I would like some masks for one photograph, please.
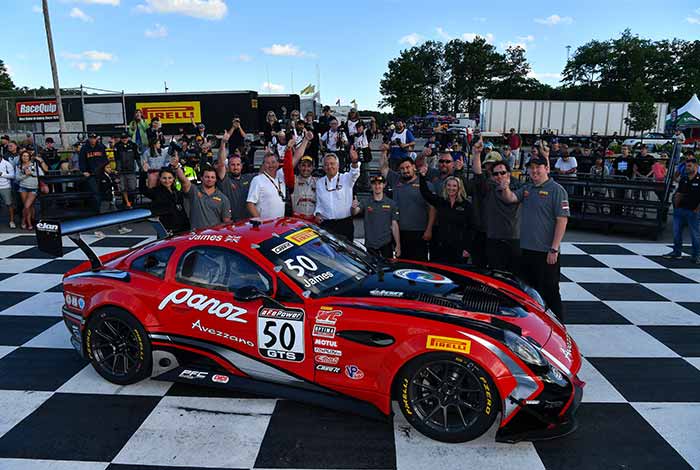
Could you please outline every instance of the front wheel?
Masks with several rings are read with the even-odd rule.
[[[90,319],[86,328],[86,352],[94,368],[102,377],[115,384],[124,385],[132,384],[149,376],[152,368],[151,346],[143,326],[132,316],[126,312],[115,308],[107,308],[94,313]]]
[[[489,375],[473,361],[458,355],[447,353],[436,353],[421,356],[408,363],[399,373],[397,379],[399,403],[403,414],[410,424],[427,437],[444,442],[465,442],[476,438],[486,432],[495,421],[498,409],[498,395],[495,385]]]

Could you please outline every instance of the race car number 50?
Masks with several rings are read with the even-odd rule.
[[[269,359],[299,362],[304,361],[304,311],[295,309],[280,309],[263,307],[259,310],[257,326],[258,346],[260,355]]]

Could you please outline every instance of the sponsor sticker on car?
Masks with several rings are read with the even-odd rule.
[[[253,342],[249,340],[212,328],[202,325],[201,320],[197,320],[192,323],[192,329],[196,329],[202,332],[228,340],[239,344],[243,344],[250,347],[254,347],[255,346]]]
[[[452,280],[440,274],[432,272],[414,269],[401,269],[394,271],[394,275],[399,278],[416,282],[438,284],[443,284],[452,283]]]
[[[229,382],[229,377],[225,375],[218,374],[214,374],[211,378],[212,382],[218,383],[225,384]]]
[[[296,362],[302,362],[304,358],[304,311],[299,309],[284,309],[261,307],[258,312],[257,325],[258,349],[261,356],[269,359]]]
[[[316,337],[335,338],[336,328],[331,326],[322,325],[314,324],[312,335]]]
[[[404,296],[404,292],[384,290],[382,289],[374,289],[369,292],[371,296],[382,297],[390,297],[399,298]]]
[[[315,362],[325,364],[335,365],[339,363],[340,358],[336,356],[320,355],[316,355],[314,359],[315,359]]]
[[[289,235],[285,236],[285,239],[293,243],[298,246],[300,246],[320,236],[312,229],[307,227],[293,233]]]
[[[349,378],[353,380],[359,380],[363,378],[364,378],[365,374],[364,373],[358,366],[354,365],[346,365],[345,368],[345,375]]]
[[[294,245],[288,241],[283,242],[283,243],[272,248],[271,251],[276,254],[280,254],[289,249],[293,247]]]
[[[426,348],[429,349],[463,353],[467,354],[470,353],[471,341],[457,338],[428,335],[426,343]]]
[[[179,375],[179,377],[191,380],[201,380],[205,379],[208,375],[209,373],[208,372],[192,370],[184,369]]]
[[[193,290],[188,288],[184,288],[173,291],[164,298],[158,306],[158,310],[163,310],[171,303],[177,305],[184,303],[189,307],[199,311],[207,310],[208,314],[231,321],[243,323],[247,323],[247,320],[240,317],[247,312],[247,310],[219,300],[202,294],[194,294]]]
[[[314,367],[317,371],[333,373],[337,374],[341,372],[341,368],[336,366],[332,366],[323,364],[318,364]]]
[[[319,311],[317,312],[315,320],[317,324],[332,325],[336,325],[337,319],[342,315],[342,311],[338,310],[335,310],[331,307],[321,307]]]
[[[314,347],[314,353],[325,354],[337,356],[342,356],[342,351],[335,349],[326,348],[320,347]]]
[[[315,338],[314,341],[314,345],[321,346],[325,346],[335,348],[337,347],[337,342],[334,340]]]

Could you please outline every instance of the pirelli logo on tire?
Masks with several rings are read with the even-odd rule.
[[[471,341],[457,338],[428,335],[426,343],[426,349],[438,350],[468,354],[470,353],[471,345]]]

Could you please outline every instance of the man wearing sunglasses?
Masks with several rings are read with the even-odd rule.
[[[487,215],[484,220],[486,235],[486,261],[489,268],[513,272],[517,272],[520,255],[520,205],[504,202],[497,194],[500,187],[508,186],[511,191],[516,191],[519,187],[518,181],[510,179],[510,167],[506,161],[497,161],[493,163],[490,171],[484,174],[480,157],[481,147],[478,143],[474,147],[473,171],[475,175],[473,190],[477,199],[481,202],[484,211]]]
[[[674,210],[673,223],[674,249],[663,257],[669,259],[682,259],[683,231],[686,225],[689,229],[692,247],[691,262],[695,264],[700,264],[700,176],[698,172],[698,166],[697,157],[688,153],[685,162],[685,175],[681,177],[677,190],[673,198]]]

